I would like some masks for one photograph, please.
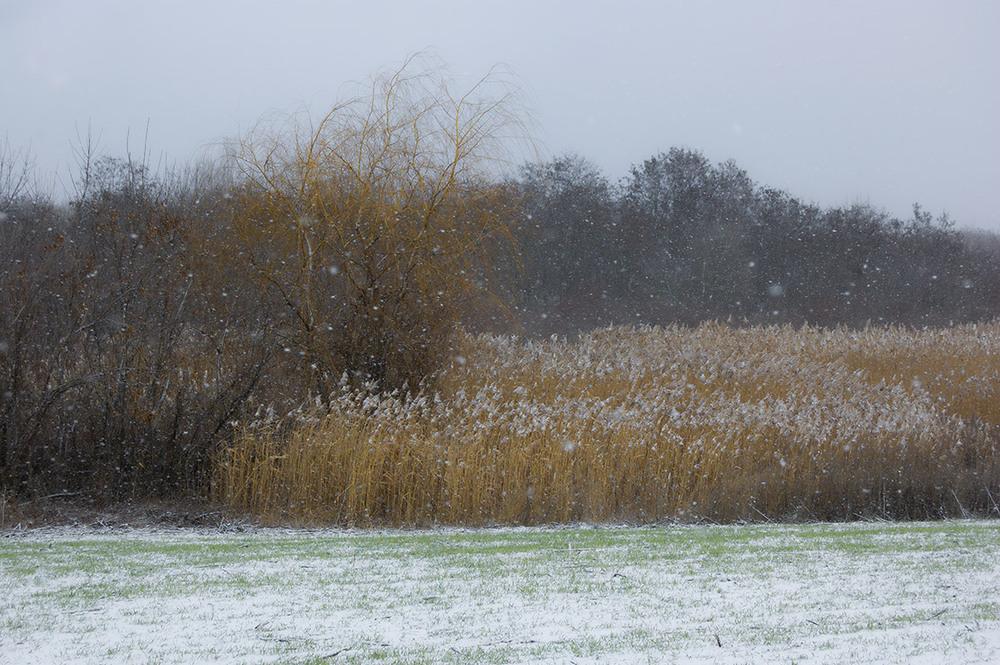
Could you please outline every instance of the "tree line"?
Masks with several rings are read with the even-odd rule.
[[[82,146],[72,197],[61,204],[32,186],[30,159],[4,142],[0,153],[0,494],[20,497],[62,495],[105,501],[206,494],[220,447],[249,422],[287,423],[301,406],[346,390],[408,394],[433,387],[435,369],[452,356],[452,341],[461,328],[537,334],[570,333],[601,325],[704,321],[933,325],[991,319],[1000,311],[1000,246],[993,235],[967,236],[919,209],[905,222],[867,205],[823,209],[754,182],[732,162],[714,165],[696,151],[675,149],[638,164],[621,183],[612,184],[590,163],[575,155],[527,165],[516,176],[502,175],[502,140],[522,129],[508,82],[488,77],[470,90],[457,92],[440,70],[411,62],[339,104],[320,120],[297,114],[268,117],[233,142],[217,161],[157,174],[142,160],[104,155]]]
[[[912,218],[901,220],[869,204],[824,208],[755,182],[732,161],[714,164],[698,151],[675,148],[637,164],[621,182],[613,185],[587,159],[571,155],[524,167],[517,182],[524,212],[518,227],[526,267],[520,279],[524,319],[533,331],[570,333],[578,329],[610,324],[727,321],[739,324],[802,323],[825,326],[902,325],[939,325],[993,319],[1000,313],[1000,277],[996,237],[991,234],[960,232],[946,215],[936,218],[915,204]]]

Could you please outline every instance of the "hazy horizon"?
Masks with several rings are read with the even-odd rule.
[[[1000,214],[990,200],[1000,178],[998,113],[1000,69],[1000,5],[979,1],[946,4],[930,2],[835,3],[744,2],[369,2],[215,2],[129,3],[122,0],[0,2],[0,70],[5,81],[0,130],[14,148],[31,148],[41,177],[60,173],[56,188],[68,188],[77,134],[90,128],[108,154],[123,155],[127,136],[134,154],[148,148],[152,165],[188,162],[213,141],[232,135],[271,109],[328,108],[350,81],[360,81],[420,50],[435,54],[459,77],[480,77],[496,64],[509,69],[523,89],[546,157],[575,152],[592,161],[614,182],[631,166],[675,145],[699,151],[715,162],[732,159],[756,181],[824,206],[866,202],[907,219],[915,202],[936,216],[946,211],[959,226],[1000,230]]]

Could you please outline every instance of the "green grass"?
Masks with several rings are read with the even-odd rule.
[[[991,520],[902,524],[837,524],[408,531],[256,531],[251,533],[119,531],[41,531],[0,540],[0,637],[0,653],[15,654],[19,662],[198,662],[353,663],[688,662],[897,662],[885,654],[903,653],[946,662],[985,662],[1000,654],[1000,525]]]

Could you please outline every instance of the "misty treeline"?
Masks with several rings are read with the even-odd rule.
[[[270,130],[247,136],[225,160],[157,174],[142,160],[101,155],[84,145],[69,202],[58,203],[35,187],[28,156],[4,144],[0,164],[0,491],[22,497],[62,495],[104,501],[207,494],[217,453],[246,420],[284,415],[307,403],[320,404],[338,390],[411,393],[432,386],[435,370],[452,355],[452,337],[462,328],[531,334],[569,333],[611,323],[784,322],[859,326],[867,323],[934,325],[992,319],[1000,312],[1000,246],[994,236],[965,234],[917,209],[912,220],[898,220],[868,205],[823,209],[754,182],[733,163],[713,164],[697,152],[675,149],[648,159],[615,186],[583,158],[571,156],[526,166],[516,176],[496,177],[458,162],[482,146],[460,144],[475,133],[430,138],[403,120],[395,126],[365,106],[344,108],[334,125],[295,124],[313,143]],[[390,79],[382,95],[400,95]],[[344,168],[345,153],[357,159]]]
[[[958,231],[945,214],[936,219],[915,204],[912,218],[900,220],[869,204],[824,208],[800,200],[791,194],[756,183],[732,161],[714,164],[698,151],[675,148],[636,164],[621,182],[613,184],[589,161],[574,154],[524,167],[517,182],[523,213],[517,227],[525,266],[520,278],[524,325],[532,331],[566,333],[607,324],[692,324],[711,319],[739,324],[806,323],[823,326],[896,324],[919,326],[990,320],[1000,314],[1000,246],[994,234]]]

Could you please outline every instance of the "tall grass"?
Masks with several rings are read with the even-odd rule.
[[[705,323],[695,328],[613,328],[587,333],[574,342],[556,338],[535,342],[496,336],[465,336],[437,380],[435,394],[371,396],[343,388],[328,410],[304,409],[289,428],[267,417],[245,424],[216,467],[216,491],[228,504],[275,520],[340,524],[532,524],[546,522],[696,520],[922,518],[957,514],[1000,512],[1000,324],[914,331],[900,328],[836,329],[777,327],[734,328]]]

